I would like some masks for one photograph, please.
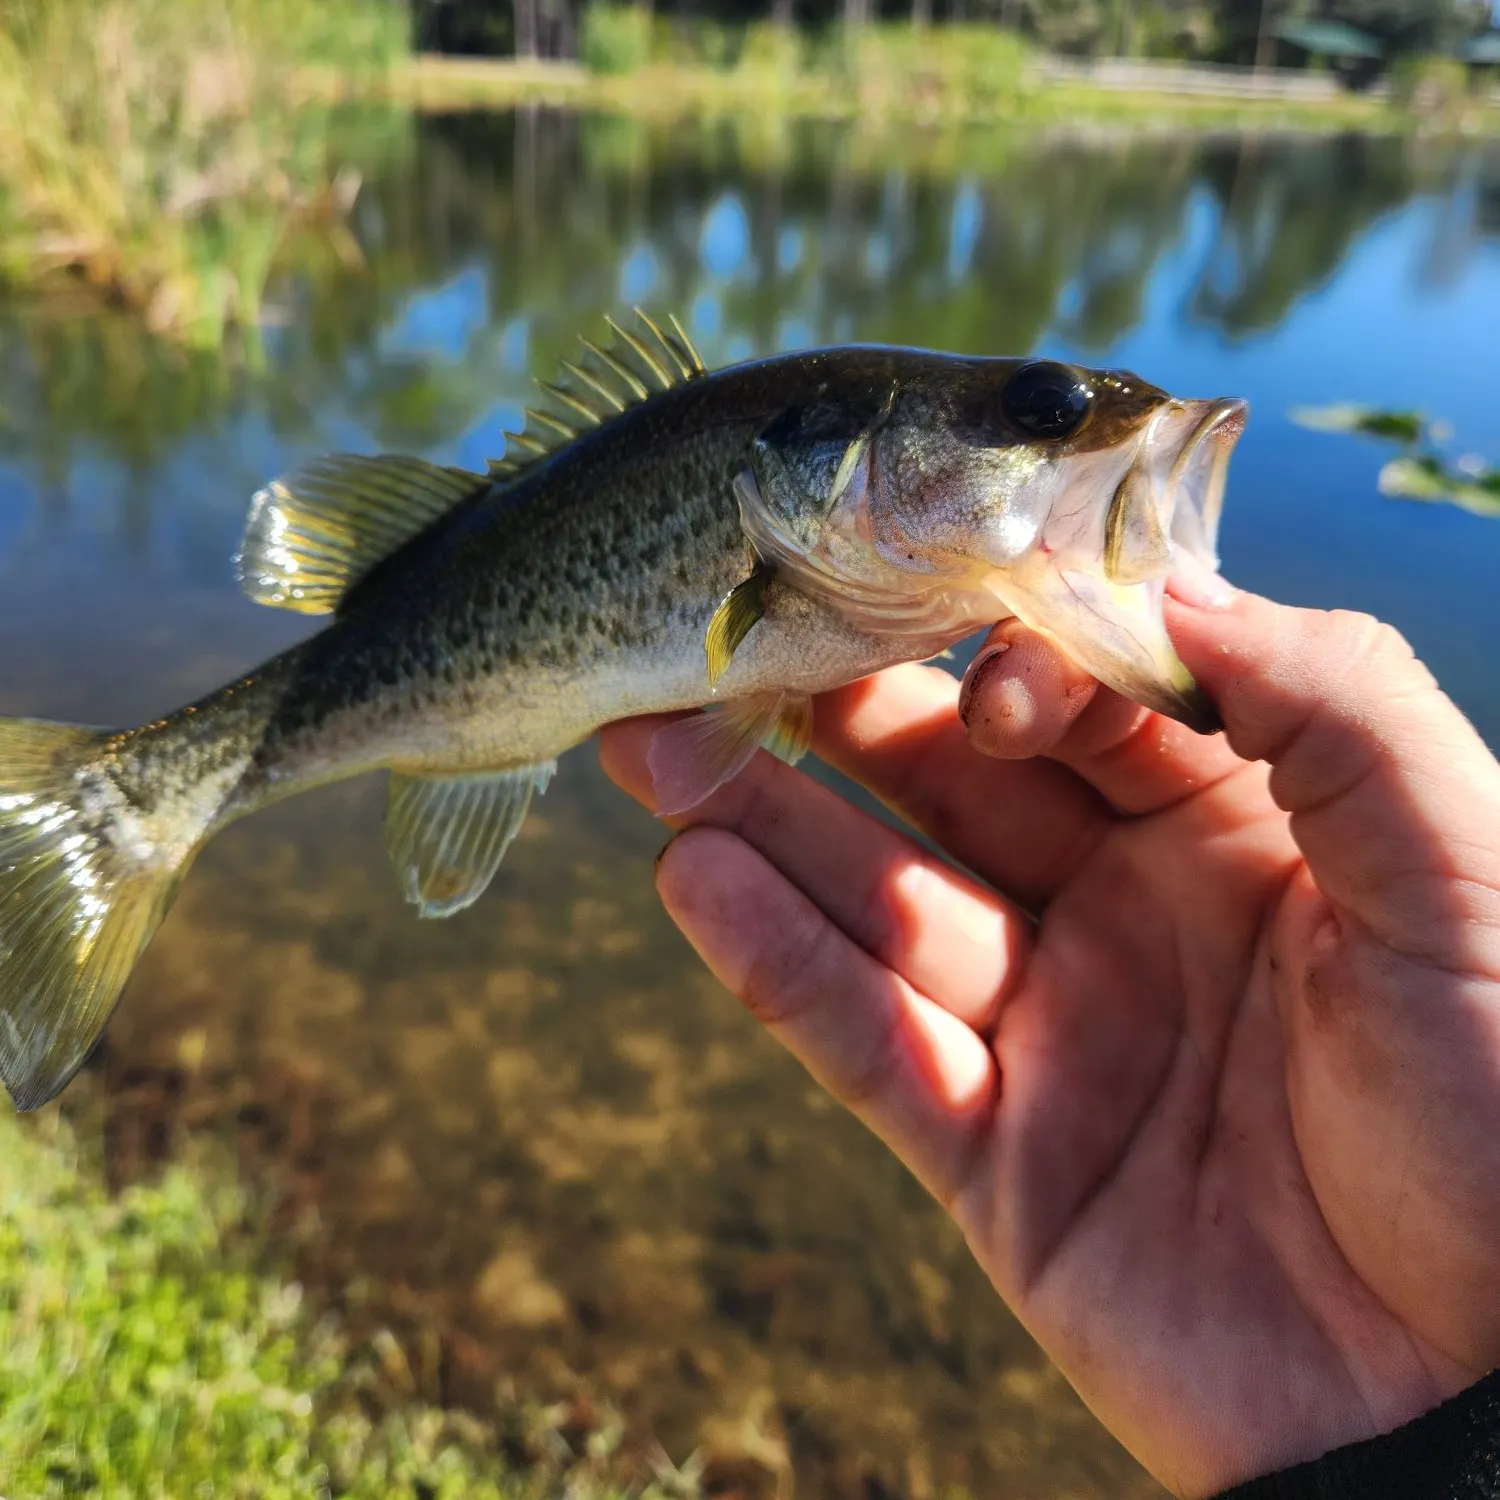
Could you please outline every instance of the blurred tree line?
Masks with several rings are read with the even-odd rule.
[[[741,27],[763,20],[812,30],[882,21],[908,21],[917,27],[944,22],[990,22],[1014,31],[1049,50],[1087,57],[1116,55],[1241,62],[1268,57],[1267,42],[1279,25],[1298,20],[1332,21],[1354,27],[1376,40],[1389,56],[1441,51],[1490,25],[1489,0],[638,0],[637,7],[663,26],[696,31]],[[570,58],[576,54],[581,11],[588,6],[608,6],[616,0],[413,0],[416,44],[427,51]]]

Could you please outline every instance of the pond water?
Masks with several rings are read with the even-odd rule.
[[[308,628],[237,597],[228,567],[249,493],[320,448],[403,449],[479,466],[574,335],[631,301],[678,311],[711,363],[811,343],[859,338],[1006,354],[1035,350],[1131,367],[1179,394],[1248,396],[1253,416],[1234,463],[1221,546],[1233,579],[1290,601],[1373,609],[1402,628],[1492,743],[1500,743],[1500,671],[1494,657],[1500,522],[1377,495],[1381,447],[1293,426],[1291,407],[1346,400],[1419,407],[1454,424],[1457,449],[1500,460],[1494,389],[1500,329],[1500,151],[1493,146],[1343,139],[914,134],[895,143],[832,127],[675,126],[531,113],[351,120],[348,152],[365,176],[349,245],[299,247],[300,270],[275,287],[263,349],[233,363],[170,356],[120,320],[80,308],[0,310],[0,712],[135,723],[216,684]],[[996,1299],[941,1216],[882,1150],[828,1104],[701,971],[655,905],[649,867],[662,830],[605,782],[588,750],[570,755],[484,902],[449,924],[418,924],[400,902],[379,841],[380,785],[336,787],[238,825],[209,848],[135,980],[85,1087],[103,1090],[115,1167],[132,1172],[185,1129],[231,1140],[249,1179],[278,1201],[311,1285],[365,1326],[385,1322],[407,1341],[421,1388],[490,1411],[498,1391],[613,1402],[640,1450],[703,1451],[720,1490],[841,1496],[1145,1496],[1160,1493],[1091,1419]]]

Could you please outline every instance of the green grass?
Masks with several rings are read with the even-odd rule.
[[[552,1459],[518,1470],[495,1456],[493,1430],[471,1418],[388,1396],[379,1373],[405,1364],[389,1338],[364,1351],[350,1349],[332,1324],[312,1320],[294,1284],[259,1270],[242,1197],[199,1170],[174,1165],[155,1183],[131,1187],[112,1200],[57,1120],[23,1127],[7,1113],[0,1120],[0,1493],[14,1500],[75,1496],[143,1500],[171,1496],[304,1500],[326,1495],[368,1500],[421,1496],[428,1500],[535,1500],[564,1493],[576,1500],[694,1495],[691,1475],[664,1478],[633,1490],[609,1476],[618,1430],[601,1427],[573,1452],[551,1434]]]

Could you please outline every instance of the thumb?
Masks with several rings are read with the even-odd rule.
[[[1359,918],[1375,936],[1410,956],[1457,963],[1468,960],[1465,927],[1476,921],[1500,930],[1500,767],[1479,736],[1395,629],[1363,614],[1290,608],[1242,591],[1225,600],[1212,591],[1189,588],[1169,601],[1169,627],[1182,660],[1219,708],[1231,747],[1243,758],[1271,763],[1271,795],[1291,817],[1291,830],[1323,895]]]

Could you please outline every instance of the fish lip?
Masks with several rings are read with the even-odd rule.
[[[1180,482],[1186,467],[1202,443],[1213,440],[1218,456],[1227,462],[1228,455],[1242,433],[1249,414],[1249,402],[1241,398],[1219,398],[1205,403],[1180,403],[1189,410],[1194,406],[1206,407],[1198,422],[1181,445],[1168,479],[1168,484],[1174,486]]]
[[[1200,735],[1209,736],[1220,732],[1226,727],[1220,711],[1202,687],[1195,681],[1179,693],[1177,711],[1168,711],[1170,716]]]
[[[1214,400],[1173,403],[1174,414],[1197,417],[1172,458],[1162,487],[1172,506],[1171,528],[1173,543],[1193,552],[1210,568],[1218,568],[1217,536],[1230,458],[1244,430],[1249,414],[1249,403],[1241,398],[1218,398]]]
[[[1249,403],[1241,398],[1219,398],[1199,403],[1181,403],[1187,411],[1197,411],[1198,419],[1179,447],[1168,472],[1165,489],[1172,502],[1172,545],[1184,548],[1213,570],[1218,568],[1217,536],[1230,459],[1249,418]],[[1213,735],[1225,727],[1219,709],[1183,666],[1180,680],[1172,684],[1174,705],[1165,711],[1198,734]],[[1173,649],[1174,663],[1182,666]]]

